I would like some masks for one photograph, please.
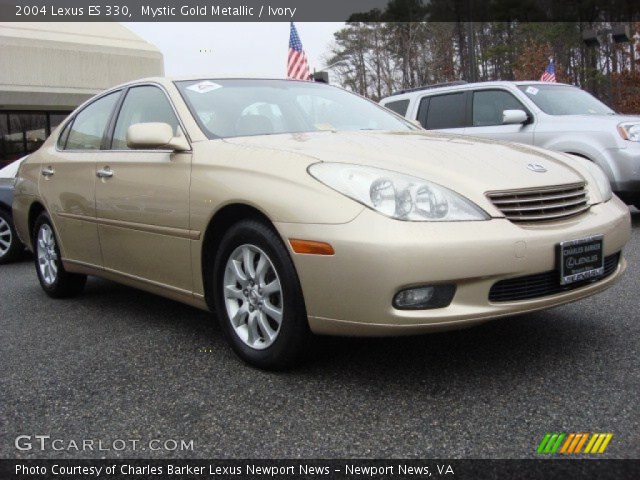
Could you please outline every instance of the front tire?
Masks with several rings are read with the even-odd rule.
[[[262,369],[278,370],[290,367],[299,359],[310,337],[310,333],[300,284],[292,261],[279,236],[267,224],[254,220],[245,220],[234,225],[224,234],[214,262],[212,287],[216,313],[223,329],[235,353],[247,363]]]
[[[36,220],[33,233],[33,240],[36,271],[42,288],[49,297],[56,298],[65,298],[78,295],[83,291],[87,277],[83,275],[70,273],[65,270],[62,262],[59,248],[51,220],[47,213],[42,213]]]
[[[16,260],[20,255],[24,247],[19,240],[16,233],[11,216],[5,211],[0,209],[0,264],[5,264]]]

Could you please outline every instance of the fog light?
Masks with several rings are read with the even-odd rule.
[[[451,283],[446,285],[421,286],[401,290],[394,296],[393,303],[394,308],[404,310],[415,310],[439,308],[445,307],[449,305],[454,296],[456,287]]]

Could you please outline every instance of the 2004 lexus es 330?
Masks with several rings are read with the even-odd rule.
[[[612,285],[627,266],[621,252],[630,235],[629,209],[613,195],[605,176],[595,164],[566,154],[554,153],[528,146],[426,132],[376,104],[339,88],[312,82],[259,79],[200,79],[176,81],[155,77],[115,87],[81,105],[21,167],[15,193],[14,214],[19,237],[34,250],[37,275],[45,292],[55,298],[79,294],[89,274],[105,277],[215,312],[235,352],[249,363],[264,368],[283,368],[296,360],[311,333],[347,335],[402,335],[463,326],[502,316],[552,307],[595,294]]]

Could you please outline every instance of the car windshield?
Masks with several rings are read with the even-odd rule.
[[[588,93],[578,88],[565,85],[550,85],[533,84],[529,85],[519,85],[518,87],[544,112],[551,115],[612,115],[616,113],[604,104]]]
[[[176,84],[194,116],[210,138],[219,138],[319,131],[347,131],[366,130],[404,131],[416,129],[411,124],[374,103],[341,89],[320,83],[280,80],[231,79],[215,80],[180,81]]]

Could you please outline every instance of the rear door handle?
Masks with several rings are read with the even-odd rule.
[[[51,167],[46,167],[41,170],[41,174],[45,177],[47,177],[47,178],[52,176],[55,174],[55,170]]]
[[[97,177],[102,178],[109,178],[113,177],[114,173],[109,167],[104,167],[104,168],[97,171],[96,173]]]

